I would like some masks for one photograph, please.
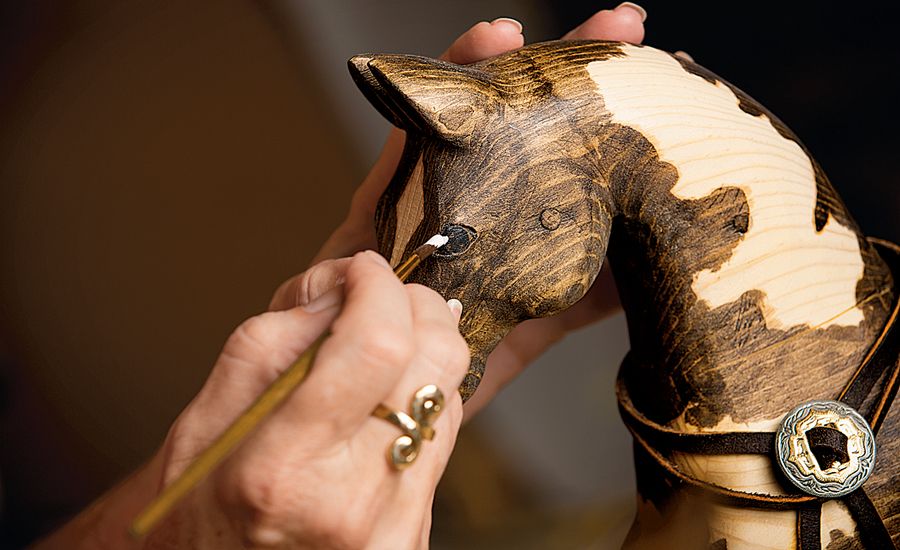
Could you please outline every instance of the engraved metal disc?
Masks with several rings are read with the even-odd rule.
[[[776,436],[776,457],[781,470],[793,484],[805,493],[820,497],[837,498],[850,493],[862,486],[874,469],[876,452],[875,437],[865,419],[852,408],[843,403],[835,401],[811,401],[798,406],[786,415]],[[812,450],[807,434],[812,428],[829,428],[841,432],[846,438],[846,453],[848,460],[844,462],[835,461],[826,467],[822,466]]]

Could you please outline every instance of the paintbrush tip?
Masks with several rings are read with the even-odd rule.
[[[425,244],[439,248],[445,245],[449,242],[449,237],[440,234],[436,234],[428,240]]]
[[[449,242],[449,237],[438,234],[432,237],[424,244],[418,247],[412,254],[417,257],[419,261],[423,260],[431,255],[436,250],[445,245]]]

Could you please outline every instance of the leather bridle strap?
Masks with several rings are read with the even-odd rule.
[[[666,472],[683,483],[688,489],[699,492],[721,503],[733,506],[775,510],[797,510],[797,546],[803,550],[820,549],[821,505],[826,499],[805,494],[772,495],[735,490],[702,480],[684,472],[665,454],[660,450],[713,455],[730,454],[751,454],[774,455],[775,432],[735,432],[691,433],[681,432],[654,422],[638,411],[629,397],[622,374],[632,358],[626,356],[619,373],[616,390],[620,412],[635,441]],[[858,410],[879,379],[885,378],[879,395],[873,402],[872,408],[863,415],[876,436],[887,414],[900,385],[900,328],[896,327],[900,309],[899,292],[895,292],[894,305],[882,331],[854,374],[837,399]],[[866,548],[893,548],[889,533],[875,507],[862,487],[861,488],[841,498],[857,524],[861,539]],[[900,248],[889,242],[870,239],[881,251],[894,276],[895,288],[900,288]],[[825,434],[820,441],[824,445],[834,444]]]
[[[801,507],[797,509],[797,536],[798,548],[801,550],[806,550],[810,549],[821,550],[821,502],[817,502],[811,505]]]

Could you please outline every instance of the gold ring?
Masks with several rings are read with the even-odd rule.
[[[388,449],[388,461],[395,469],[400,470],[412,464],[417,458],[423,439],[432,440],[435,434],[433,424],[442,411],[444,403],[444,397],[441,391],[436,385],[431,384],[422,387],[414,394],[410,404],[410,414],[389,409],[381,403],[373,410],[372,415],[387,421],[399,428],[403,433],[391,445]]]

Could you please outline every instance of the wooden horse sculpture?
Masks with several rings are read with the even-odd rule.
[[[744,93],[698,65],[652,48],[609,41],[539,43],[468,67],[406,55],[363,55],[349,62],[355,81],[379,111],[409,134],[399,170],[381,200],[376,222],[382,252],[395,263],[431,235],[443,231],[452,241],[419,270],[414,279],[464,303],[461,329],[472,350],[472,366],[460,392],[467,398],[479,384],[487,354],[512,327],[525,319],[555,314],[574,304],[588,291],[608,253],[629,326],[631,351],[621,369],[618,393],[623,417],[634,435],[639,499],[638,515],[626,545],[703,548],[880,548],[900,541],[900,406],[887,413],[896,388],[898,331],[889,332],[894,319],[896,247],[864,237],[815,160],[785,125]],[[833,484],[824,497],[796,487],[779,460],[775,433],[791,410],[807,401],[840,399],[867,417],[851,426],[839,412],[804,412],[804,425],[790,434],[794,461]],[[878,464],[862,489],[834,498],[845,477],[875,461],[871,438],[859,431],[861,421],[878,433]]]

